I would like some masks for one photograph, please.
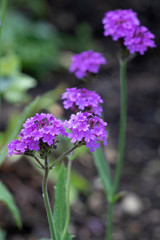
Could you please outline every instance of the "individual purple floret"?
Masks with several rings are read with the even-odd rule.
[[[107,36],[112,36],[113,40],[117,41],[120,37],[121,38],[132,35],[132,31],[133,32],[135,27],[138,26],[139,26],[140,23],[137,17],[137,14],[130,9],[126,10],[124,10],[118,9],[120,10],[109,11],[105,13],[105,17],[103,18],[102,22],[104,25],[104,35]]]
[[[102,107],[98,105],[101,103],[103,103],[103,101],[99,95],[94,91],[87,90],[86,88],[81,89],[77,89],[76,87],[72,88],[68,88],[67,87],[66,92],[63,93],[62,98],[63,99],[67,99],[62,103],[64,104],[64,108],[67,109],[71,108],[73,111],[80,110],[85,110],[89,112],[93,113],[96,115],[101,116],[102,108]]]
[[[45,151],[47,147],[50,147],[51,149],[56,148],[56,137],[62,134],[62,136],[66,135],[64,124],[61,120],[55,118],[52,114],[48,114],[42,113],[40,114],[36,113],[35,117],[28,118],[24,124],[23,123],[23,128],[20,133],[19,138],[10,142],[10,144],[8,144],[8,151],[10,156],[12,156],[12,154],[21,154],[25,153],[26,154],[31,153],[31,151],[38,151],[40,150],[41,152]]]
[[[107,131],[105,130],[105,126],[108,124],[105,122],[100,118],[96,116],[94,116],[90,113],[86,112],[85,113],[79,112],[76,114],[72,114],[69,120],[70,121],[65,121],[65,126],[72,131],[68,133],[68,137],[72,139],[71,142],[74,143],[78,142],[87,146],[85,147],[89,147],[91,152],[95,152],[95,148],[99,148],[100,143],[98,142],[102,141],[103,143],[103,145],[107,145]]]
[[[142,56],[146,50],[149,46],[150,47],[152,48],[156,46],[153,39],[155,38],[154,34],[153,34],[144,26],[139,26],[141,27],[136,27],[134,32],[131,36],[127,36],[125,39],[124,44],[128,49],[130,52],[132,54],[136,52],[139,52]]]
[[[98,73],[99,69],[101,64],[105,64],[107,63],[105,58],[103,57],[101,53],[95,52],[93,50],[89,50],[87,51],[82,52],[79,54],[77,54],[72,57],[72,62],[69,71],[75,74],[78,79],[81,79],[86,76],[88,72],[90,73],[94,73],[94,74]]]

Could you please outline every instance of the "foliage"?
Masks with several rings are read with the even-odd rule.
[[[7,144],[15,138],[18,134],[20,130],[22,125],[26,119],[28,117],[35,113],[40,111],[43,109],[49,109],[54,103],[56,101],[59,99],[66,86],[65,84],[60,84],[54,89],[47,92],[40,97],[41,98],[38,97],[33,101],[26,107],[21,115],[20,116],[18,112],[16,115],[14,110],[14,112],[10,117],[7,128],[5,132],[0,133],[0,145],[2,148],[0,152],[0,166],[3,162],[7,154]]]
[[[26,11],[31,11],[36,17],[41,18],[45,16],[46,16],[47,12],[47,5],[46,0],[36,1],[38,0],[12,0],[9,5],[10,8],[13,9],[20,9],[22,8],[28,10]]]
[[[107,199],[110,201],[112,198],[112,185],[110,173],[110,169],[109,167],[106,159],[103,152],[102,147],[99,147],[99,148],[94,151],[96,152],[93,152],[93,154],[94,162],[97,168],[98,173],[100,177],[106,194]]]
[[[5,100],[14,103],[25,101],[29,100],[29,96],[26,92],[27,90],[36,86],[36,80],[31,77],[25,74],[21,73],[21,64],[20,60],[18,56],[12,53],[7,53],[9,54],[2,57],[1,58],[1,77],[0,82],[1,80],[1,85],[0,92]]]
[[[8,55],[12,52],[17,55],[21,62],[23,71],[31,73],[38,79],[42,79],[47,76],[50,71],[55,70],[62,69],[66,68],[66,64],[63,63],[62,58],[64,59],[64,51],[72,51],[76,52],[89,49],[94,48],[95,50],[99,48],[97,43],[93,37],[93,32],[91,26],[85,22],[78,24],[74,35],[70,35],[66,33],[62,33],[55,29],[53,25],[45,21],[39,20],[40,21],[35,21],[28,19],[23,13],[23,15],[19,12],[11,11],[7,13],[5,21],[5,26],[3,34],[3,54]]]
[[[6,232],[2,229],[0,227],[0,238],[1,240],[5,240],[6,238]]]
[[[4,202],[9,209],[13,216],[15,220],[18,227],[21,228],[22,225],[20,217],[19,211],[11,194],[2,182],[0,180],[0,201]]]
[[[3,34],[3,52],[6,54],[11,51],[17,54],[22,63],[23,70],[31,72],[39,78],[42,78],[47,71],[56,68],[57,64],[57,55],[60,47],[59,43],[59,39],[56,31],[52,26],[52,25],[46,22],[42,21],[37,21],[37,22],[30,20],[24,15],[17,12],[8,12],[6,17],[5,24],[5,28]]]
[[[60,239],[63,232],[64,227],[65,223],[66,215],[66,186],[65,188],[66,182],[66,170],[64,166],[65,165],[62,165],[60,170],[60,174],[59,175],[57,184],[55,188],[55,201],[53,215],[54,213],[54,220],[57,232],[58,239]]]
[[[8,141],[6,142],[9,142],[13,140],[18,134],[21,128],[23,123],[27,117],[27,116],[31,114],[31,113],[34,109],[38,101],[38,98],[37,98],[26,107],[21,115],[17,124],[15,127],[14,131],[12,133],[9,137]],[[6,156],[8,151],[7,150],[7,146],[6,143],[0,152],[0,165],[2,164],[5,159]]]
[[[93,49],[97,50],[100,49],[100,46],[96,40],[94,40],[93,30],[91,26],[91,25],[86,22],[82,22],[78,24],[75,30],[75,34],[73,35],[69,35],[65,33],[59,33],[59,36],[62,40],[62,47],[68,50],[75,52],[79,52],[84,51],[89,49]]]

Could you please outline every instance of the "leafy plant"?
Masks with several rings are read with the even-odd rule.
[[[8,208],[12,214],[15,220],[18,227],[21,228],[22,226],[20,215],[19,211],[16,205],[12,195],[1,181],[0,182],[0,201],[4,202],[5,204]]]
[[[9,139],[7,139],[7,143],[15,138],[19,132],[22,125],[27,116],[31,114],[31,113],[35,107],[37,103],[39,98],[37,98],[27,106],[24,110],[19,119],[19,120],[16,125],[13,132],[9,135]],[[6,157],[7,153],[7,144],[5,144],[1,150],[0,153],[0,165],[2,164]]]
[[[66,219],[67,210],[66,199],[66,169],[64,165],[62,165],[60,171],[57,184],[55,188],[55,203],[54,207],[53,216],[57,232],[57,235],[58,239],[61,239],[65,225]],[[65,236],[67,237],[64,239],[68,240],[72,239],[68,232],[67,232]]]
[[[62,47],[66,49],[71,51],[76,52],[82,51],[90,49],[97,49],[97,50],[101,48],[99,43],[94,38],[93,30],[90,24],[86,22],[82,22],[78,24],[75,30],[75,34],[73,35],[69,35],[65,33],[59,33],[60,38],[62,43]]]
[[[18,56],[12,53],[7,53],[9,54],[4,56],[0,58],[1,64],[1,69],[2,67],[0,81],[1,81],[1,85],[0,92],[5,100],[11,103],[23,102],[29,100],[29,95],[27,94],[27,90],[36,86],[36,80],[28,75],[21,73],[21,64],[20,60]]]
[[[42,21],[34,22],[30,20],[24,15],[23,15],[18,12],[8,12],[5,22],[5,27],[3,35],[3,53],[8,54],[8,52],[12,51],[17,54],[22,63],[22,67],[24,71],[28,71],[32,73],[37,77],[41,79],[45,75],[46,75],[49,70],[56,68],[58,64],[57,59],[60,43],[59,37],[57,35],[57,31],[53,28],[51,24]]]

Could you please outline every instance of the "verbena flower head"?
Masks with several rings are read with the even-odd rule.
[[[11,142],[8,146],[8,151],[10,156],[12,156],[12,154],[23,154],[32,155],[33,151],[40,151],[41,154],[45,154],[46,151],[50,149],[56,148],[56,137],[62,134],[62,136],[66,135],[65,129],[63,124],[61,120],[57,119],[51,114],[47,114],[43,113],[39,114],[37,113],[34,117],[28,118],[24,124],[23,123],[23,128],[21,131],[18,139],[11,141]]]
[[[94,74],[98,73],[99,69],[101,64],[105,64],[107,63],[105,58],[103,57],[101,53],[95,52],[93,50],[89,50],[87,51],[82,52],[79,54],[77,54],[72,57],[72,62],[69,71],[75,74],[78,79],[81,79],[86,76],[88,72],[90,73],[94,73]]]
[[[87,90],[86,88],[81,89],[77,89],[76,87],[72,88],[68,88],[67,87],[66,92],[63,93],[62,98],[62,99],[66,99],[63,103],[65,109],[69,109],[70,108],[74,111],[84,110],[95,114],[96,115],[101,116],[102,108],[102,107],[98,105],[101,103],[103,103],[103,101],[99,95],[94,91]]]
[[[71,132],[68,133],[68,137],[71,138],[71,142],[73,143],[77,143],[85,144],[87,148],[88,147],[89,147],[91,152],[94,152],[96,147],[97,148],[98,148],[100,144],[99,142],[102,141],[104,145],[107,145],[107,132],[105,129],[105,125],[106,127],[107,123],[97,116],[93,116],[92,114],[87,112],[83,113],[81,112],[76,113],[78,114],[72,114],[69,120],[67,121],[65,121],[65,125]]]
[[[137,14],[130,9],[126,10],[124,10],[118,9],[120,10],[109,11],[105,13],[105,17],[103,18],[102,22],[104,25],[104,35],[107,36],[112,36],[113,40],[117,41],[120,37],[121,38],[132,35],[132,31],[133,32],[135,27],[138,26],[139,26],[140,23],[137,17]]]
[[[124,43],[125,46],[127,47],[131,54],[138,52],[142,55],[143,55],[145,51],[146,51],[148,47],[150,47],[152,48],[156,46],[153,39],[155,38],[154,34],[153,34],[144,26],[139,26],[138,28],[137,26],[131,36],[130,35],[126,36]]]

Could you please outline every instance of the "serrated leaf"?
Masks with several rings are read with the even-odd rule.
[[[58,176],[58,181],[55,188],[55,199],[54,210],[53,215],[56,228],[57,232],[58,239],[60,239],[61,235],[63,232],[64,227],[66,218],[66,169],[64,165],[62,164],[60,171],[59,178]]]
[[[0,182],[0,201],[4,202],[5,204],[8,208],[12,214],[15,220],[18,227],[21,228],[22,226],[20,215],[19,211],[15,203],[14,199],[12,195],[1,181]]]
[[[26,119],[31,113],[37,104],[37,103],[39,99],[39,97],[38,97],[26,107],[23,112],[19,118],[19,120],[16,126],[15,127],[15,128],[7,142],[9,143],[10,142],[17,137],[18,134],[22,126],[22,125]],[[8,152],[8,148],[7,143],[2,149],[0,152],[0,165],[2,164],[6,157]]]
[[[58,181],[55,188],[55,202],[53,214],[55,224],[57,233],[58,239],[60,239],[64,229],[66,218],[66,169],[63,163],[61,166],[61,167],[58,179]],[[66,240],[71,240],[72,238],[68,232],[67,233],[65,239]]]

